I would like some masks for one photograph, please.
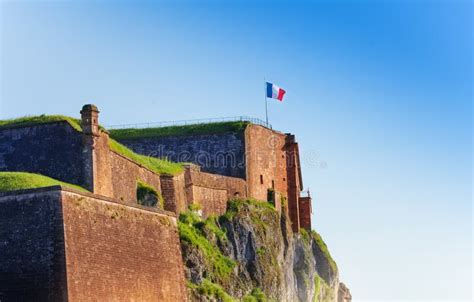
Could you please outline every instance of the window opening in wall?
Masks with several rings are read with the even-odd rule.
[[[264,183],[263,180],[263,175],[260,175],[260,183],[263,184]]]
[[[273,179],[272,182],[272,189],[275,189],[275,183]]]

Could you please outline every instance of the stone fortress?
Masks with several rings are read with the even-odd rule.
[[[289,218],[294,233],[304,229],[311,230],[311,196],[301,196],[303,185],[298,146],[294,135],[281,133],[259,124],[244,121],[203,125],[194,125],[162,129],[118,129],[107,131],[99,125],[99,109],[93,105],[83,105],[80,121],[68,119],[34,123],[24,123],[0,126],[0,171],[17,171],[41,174],[86,189],[81,190],[63,185],[19,190],[0,193],[0,301],[90,301],[90,292],[94,292],[97,301],[183,301],[187,299],[176,217],[190,207],[198,207],[203,217],[224,214],[228,200],[236,198],[250,198],[272,203],[277,211]],[[152,207],[143,205],[137,194],[138,181],[154,189],[162,202]],[[156,157],[184,163],[174,164],[172,172],[153,169],[144,160]]]

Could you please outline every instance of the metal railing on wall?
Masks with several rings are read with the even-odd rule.
[[[106,126],[106,129],[113,129],[142,128],[156,128],[172,126],[177,126],[194,125],[214,123],[229,122],[234,122],[238,121],[249,122],[253,124],[260,125],[272,129],[272,125],[260,119],[247,116],[236,116],[234,117],[226,117],[216,118],[198,119],[182,120],[158,122],[142,123],[128,124],[112,125]]]

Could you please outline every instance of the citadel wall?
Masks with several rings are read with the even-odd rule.
[[[245,132],[247,163],[246,179],[248,186],[248,195],[259,200],[267,200],[268,190],[271,189],[282,194],[283,196],[287,197],[287,187],[285,138],[285,134],[257,125],[249,125]]]
[[[58,122],[0,130],[0,171],[20,171],[38,173],[63,181],[83,186],[95,194],[114,198],[122,203],[132,205],[137,203],[136,189],[138,180],[146,182],[160,192],[164,198],[164,208],[177,214],[186,210],[191,203],[201,204],[204,215],[225,213],[227,200],[237,197],[264,200],[271,198],[279,212],[283,201],[287,204],[284,208],[292,223],[295,233],[299,230],[301,214],[310,220],[310,210],[307,206],[300,208],[300,193],[303,186],[299,161],[298,146],[293,135],[281,133],[259,125],[249,124],[244,130],[217,134],[206,134],[135,139],[121,141],[139,153],[158,157],[164,152],[172,157],[184,154],[193,158],[201,164],[201,168],[188,166],[183,173],[174,176],[157,174],[129,158],[112,150],[109,145],[109,133],[99,127],[99,111],[95,105],[85,105],[81,112],[81,119],[82,132],[75,129],[67,122]],[[214,175],[205,171],[215,171]],[[240,177],[232,177],[227,175],[236,175]]]
[[[188,203],[185,189],[186,185],[185,180],[185,175],[186,174],[182,173],[176,176],[164,175],[161,176],[161,189],[162,195],[164,199],[164,208],[177,214],[186,211],[188,207]]]
[[[234,198],[246,198],[247,194],[247,186],[245,180],[237,178],[207,173],[202,172],[200,167],[195,165],[187,165],[185,174],[186,186],[186,194],[188,204],[196,204],[200,205],[205,217],[211,214],[217,215],[221,215],[225,213],[227,206],[227,201]]]
[[[139,154],[156,157],[167,158],[175,162],[190,162],[201,166],[203,172],[241,178],[245,178],[246,174],[245,169],[245,143],[243,133],[235,132],[227,132],[229,133],[189,135],[159,136],[146,138],[132,139],[119,139],[120,142]]]
[[[90,301],[92,291],[95,301],[187,301],[184,274],[176,220],[172,213],[138,206],[129,206],[117,203],[110,199],[57,186],[46,188],[10,192],[0,194],[0,240],[3,246],[0,255],[0,292],[2,301]]]
[[[118,139],[124,144],[138,153],[151,156],[167,156],[171,159],[192,162],[200,166],[203,172],[210,172],[224,176],[235,175],[228,171],[239,171],[238,175],[246,181],[246,194],[241,196],[264,200],[268,200],[269,196],[273,193],[275,207],[280,211],[282,200],[288,205],[284,208],[292,223],[293,231],[298,232],[300,225],[300,213],[305,215],[305,219],[310,220],[311,213],[307,213],[308,207],[300,208],[300,193],[303,188],[298,144],[294,135],[282,133],[259,125],[249,124],[242,134],[238,132],[207,135],[200,134],[184,135],[175,135],[128,139]],[[187,199],[196,199],[194,195],[209,201],[206,209],[212,212],[214,207],[219,213],[221,202],[211,205],[209,200],[223,200],[224,192],[211,191],[207,188],[197,188],[193,191],[186,189],[188,195],[193,194]],[[239,158],[237,168],[231,166],[234,162],[228,158]],[[227,158],[223,154],[228,156],[227,160],[217,162],[216,158]],[[232,197],[229,193],[233,189],[227,190],[228,197]]]
[[[61,199],[61,194],[59,190],[38,189],[34,190],[26,190],[22,193],[0,193],[0,242],[2,243],[0,255],[0,301],[66,301],[67,284],[66,279],[65,252]]]
[[[87,179],[84,162],[82,135],[65,121],[24,127],[0,128],[0,171],[19,171],[43,174],[44,175],[70,183],[86,187]]]
[[[311,206],[311,198],[310,196],[306,196],[304,197],[300,197],[299,200],[299,211],[300,227],[305,229],[309,231],[310,229],[311,231],[311,215],[312,211]]]
[[[94,292],[94,299],[100,301],[186,301],[186,294],[184,274],[176,218],[169,213],[162,213],[145,208],[127,206],[90,196],[85,196],[63,190],[62,195],[63,214],[65,227],[64,234],[66,245],[66,258],[68,289],[68,299],[72,301],[90,301],[90,291]]]

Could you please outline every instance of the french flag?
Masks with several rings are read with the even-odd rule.
[[[266,83],[266,96],[269,98],[278,99],[276,100],[282,101],[286,91],[275,85],[271,83],[267,82]]]

